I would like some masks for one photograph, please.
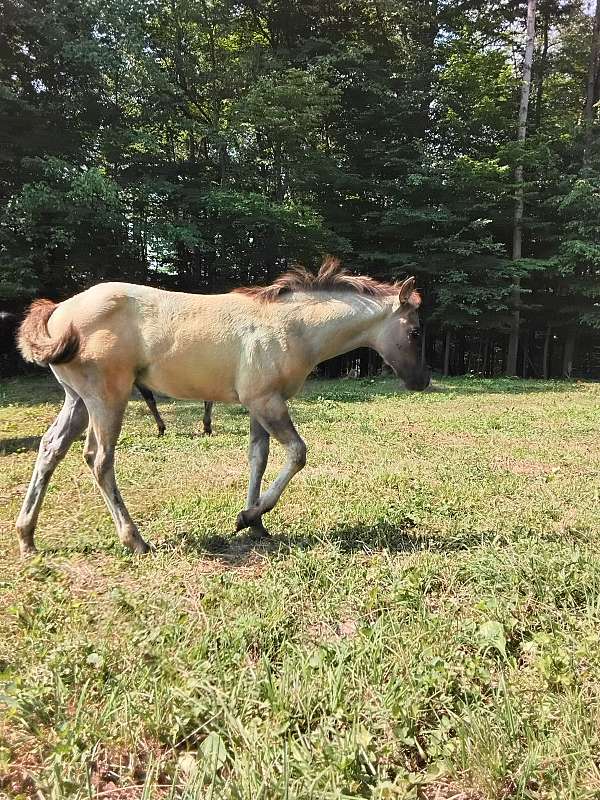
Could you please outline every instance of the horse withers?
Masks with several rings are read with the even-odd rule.
[[[34,302],[19,331],[18,344],[25,359],[50,367],[66,393],[63,408],[42,438],[33,474],[16,524],[22,556],[35,553],[34,532],[43,497],[53,471],[77,436],[87,427],[84,456],[112,516],[120,541],[133,552],[144,553],[149,549],[128,512],[117,486],[114,468],[114,453],[127,403],[135,383],[172,397],[243,404],[250,412],[249,483],[245,507],[237,516],[236,529],[250,528],[254,537],[267,534],[261,518],[276,505],[287,484],[306,463],[306,446],[290,419],[286,402],[297,393],[312,370],[320,362],[359,347],[370,347],[377,351],[409,389],[422,390],[429,384],[429,372],[420,365],[418,309],[421,301],[412,277],[399,284],[346,274],[337,259],[327,257],[316,276],[299,267],[279,277],[270,287],[238,289],[223,295],[198,295],[172,292],[124,283],[102,283],[59,304],[44,300]],[[261,491],[272,436],[284,446],[288,458],[269,488]]]

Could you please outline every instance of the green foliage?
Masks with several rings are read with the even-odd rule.
[[[328,249],[342,254],[351,268],[392,279],[415,271],[426,298],[425,313],[434,329],[453,328],[468,337],[480,329],[503,336],[509,315],[511,286],[521,282],[523,329],[544,329],[548,321],[562,330],[594,319],[598,263],[598,152],[595,144],[583,174],[582,112],[584,108],[592,21],[583,2],[539,2],[528,136],[524,144],[515,143],[523,20],[523,4],[502,2],[368,3],[356,0],[326,9],[304,0],[291,6],[276,0],[237,4],[227,0],[206,4],[182,0],[52,1],[41,14],[34,2],[11,2],[0,44],[0,127],[3,131],[0,170],[0,296],[22,301],[42,292],[59,298],[111,276],[194,291],[219,291],[238,283],[269,280],[295,260],[314,261]],[[524,259],[510,263],[516,163],[525,165]]]
[[[134,277],[140,273],[140,265],[136,264],[129,247],[126,226],[127,220],[118,188],[99,168],[79,169],[56,157],[45,159],[32,159],[23,163],[33,179],[22,186],[20,193],[14,196],[4,209],[0,224],[2,247],[0,254],[0,293],[5,296],[43,292],[55,294],[68,289],[75,291],[81,286],[123,275],[125,269]]]

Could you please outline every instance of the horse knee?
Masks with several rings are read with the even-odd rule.
[[[103,482],[107,474],[113,466],[113,460],[110,454],[100,451],[96,456],[94,463],[93,470],[94,476],[99,483]]]
[[[93,448],[87,447],[84,449],[83,456],[84,460],[92,472],[94,471],[94,465],[96,454],[96,450]]]
[[[84,453],[84,458],[90,469],[96,481],[100,484],[105,480],[106,475],[112,467],[113,463],[112,454],[101,449],[95,450],[86,450]]]
[[[307,456],[307,448],[305,442],[301,439],[292,445],[291,452],[292,461],[297,469],[299,470],[303,469],[306,464]]]
[[[51,429],[42,436],[38,453],[38,466],[43,470],[50,469],[54,469],[57,465],[64,457],[68,451],[72,440],[63,436],[57,436],[55,432]]]
[[[38,454],[41,462],[44,466],[50,467],[59,461],[61,456],[60,447],[52,435],[52,431],[47,431],[42,437]]]

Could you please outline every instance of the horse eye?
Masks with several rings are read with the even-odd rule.
[[[409,337],[412,339],[419,339],[421,335],[421,331],[420,328],[412,328],[409,332]]]

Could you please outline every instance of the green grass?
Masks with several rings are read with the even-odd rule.
[[[231,531],[245,494],[248,416],[240,409],[216,406],[213,438],[192,436],[200,424],[201,404],[162,401],[168,434],[158,440],[151,417],[139,400],[130,405],[118,448],[117,469],[123,494],[144,536],[157,546],[151,556],[133,557],[122,550],[76,444],[55,475],[42,512],[37,539],[43,555],[21,565],[12,528],[34,462],[36,441],[56,413],[61,394],[47,378],[9,382],[0,390],[0,506],[0,795],[46,798],[238,798],[242,800],[332,798],[548,798],[581,800],[600,796],[600,385],[451,379],[425,395],[398,394],[392,380],[313,382],[291,408],[309,449],[308,466],[292,483],[268,521],[274,539],[257,545]],[[283,456],[280,446],[273,446],[268,478]]]

